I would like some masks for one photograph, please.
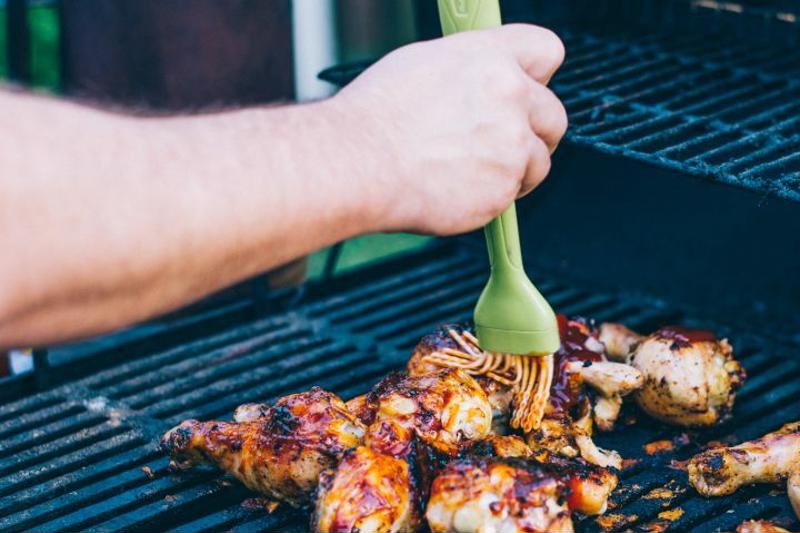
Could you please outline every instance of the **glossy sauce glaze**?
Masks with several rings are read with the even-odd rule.
[[[661,339],[673,341],[672,349],[676,349],[685,347],[695,342],[716,342],[716,337],[714,333],[710,331],[689,329],[678,326],[666,326],[653,333],[653,336]]]
[[[550,400],[551,406],[555,412],[568,412],[574,407],[581,404],[586,394],[579,378],[575,375],[565,371],[565,366],[572,361],[581,361],[586,364],[601,361],[603,358],[601,354],[588,348],[587,343],[591,337],[599,345],[596,334],[583,319],[569,319],[564,315],[557,315],[561,341],[561,345],[558,351],[554,354],[555,364]]]

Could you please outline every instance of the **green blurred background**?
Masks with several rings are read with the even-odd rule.
[[[55,7],[51,5],[34,5],[29,8],[29,21],[31,37],[31,71],[33,88],[38,91],[57,92],[60,84],[59,59],[59,36],[58,17]],[[376,43],[374,36],[364,34],[363,26],[345,18],[339,19],[340,47],[340,56],[344,61],[366,57],[384,52],[414,38],[414,30],[410,14],[405,2],[401,1],[390,15],[393,19],[407,22],[390,25],[397,29],[392,32],[385,32],[380,35],[380,41]],[[345,243],[338,261],[336,272],[342,272],[368,262],[422,246],[429,241],[429,237],[406,234],[378,234],[357,238]],[[326,249],[312,255],[308,262],[308,274],[311,279],[321,276],[330,249]],[[5,50],[6,31],[5,18],[5,8],[0,8],[0,50]],[[7,74],[7,57],[0,52],[0,76],[5,78]]]

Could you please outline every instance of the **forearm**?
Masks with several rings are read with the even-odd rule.
[[[319,105],[255,110],[185,118],[135,119],[25,96],[1,95],[0,102],[0,243],[4,259],[0,266],[0,345],[47,343],[109,330],[177,307],[210,292],[334,242],[376,228],[366,173],[356,165],[355,143],[338,134],[336,107]]]
[[[552,32],[531,26],[511,25],[499,29],[465,33],[402,48],[389,54],[330,101],[308,106],[244,111],[192,118],[138,119],[108,114],[58,102],[0,93],[0,310],[0,346],[48,343],[110,330],[170,310],[220,288],[334,242],[369,231],[413,231],[447,236],[481,227],[545,178],[551,155],[568,124],[563,106],[545,85],[563,59],[563,46]]]

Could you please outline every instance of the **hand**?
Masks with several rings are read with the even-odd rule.
[[[412,44],[392,52],[331,99],[330,104],[339,107],[342,135],[352,138],[369,203],[379,214],[378,230],[387,231],[411,231],[441,235],[461,233],[481,226],[503,211],[515,199],[528,193],[542,181],[550,169],[550,156],[568,127],[564,107],[546,85],[563,60],[564,48],[558,37],[548,29],[527,25],[510,25],[496,29],[458,34],[433,41]]]

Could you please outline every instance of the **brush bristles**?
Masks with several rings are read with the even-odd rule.
[[[422,360],[442,367],[462,369],[472,375],[482,375],[514,389],[513,411],[510,423],[512,427],[521,429],[526,433],[539,428],[549,399],[554,367],[552,355],[541,357],[525,356],[485,351],[480,348],[474,335],[466,331],[461,333],[449,328],[448,333],[461,349],[446,348],[423,356]]]

